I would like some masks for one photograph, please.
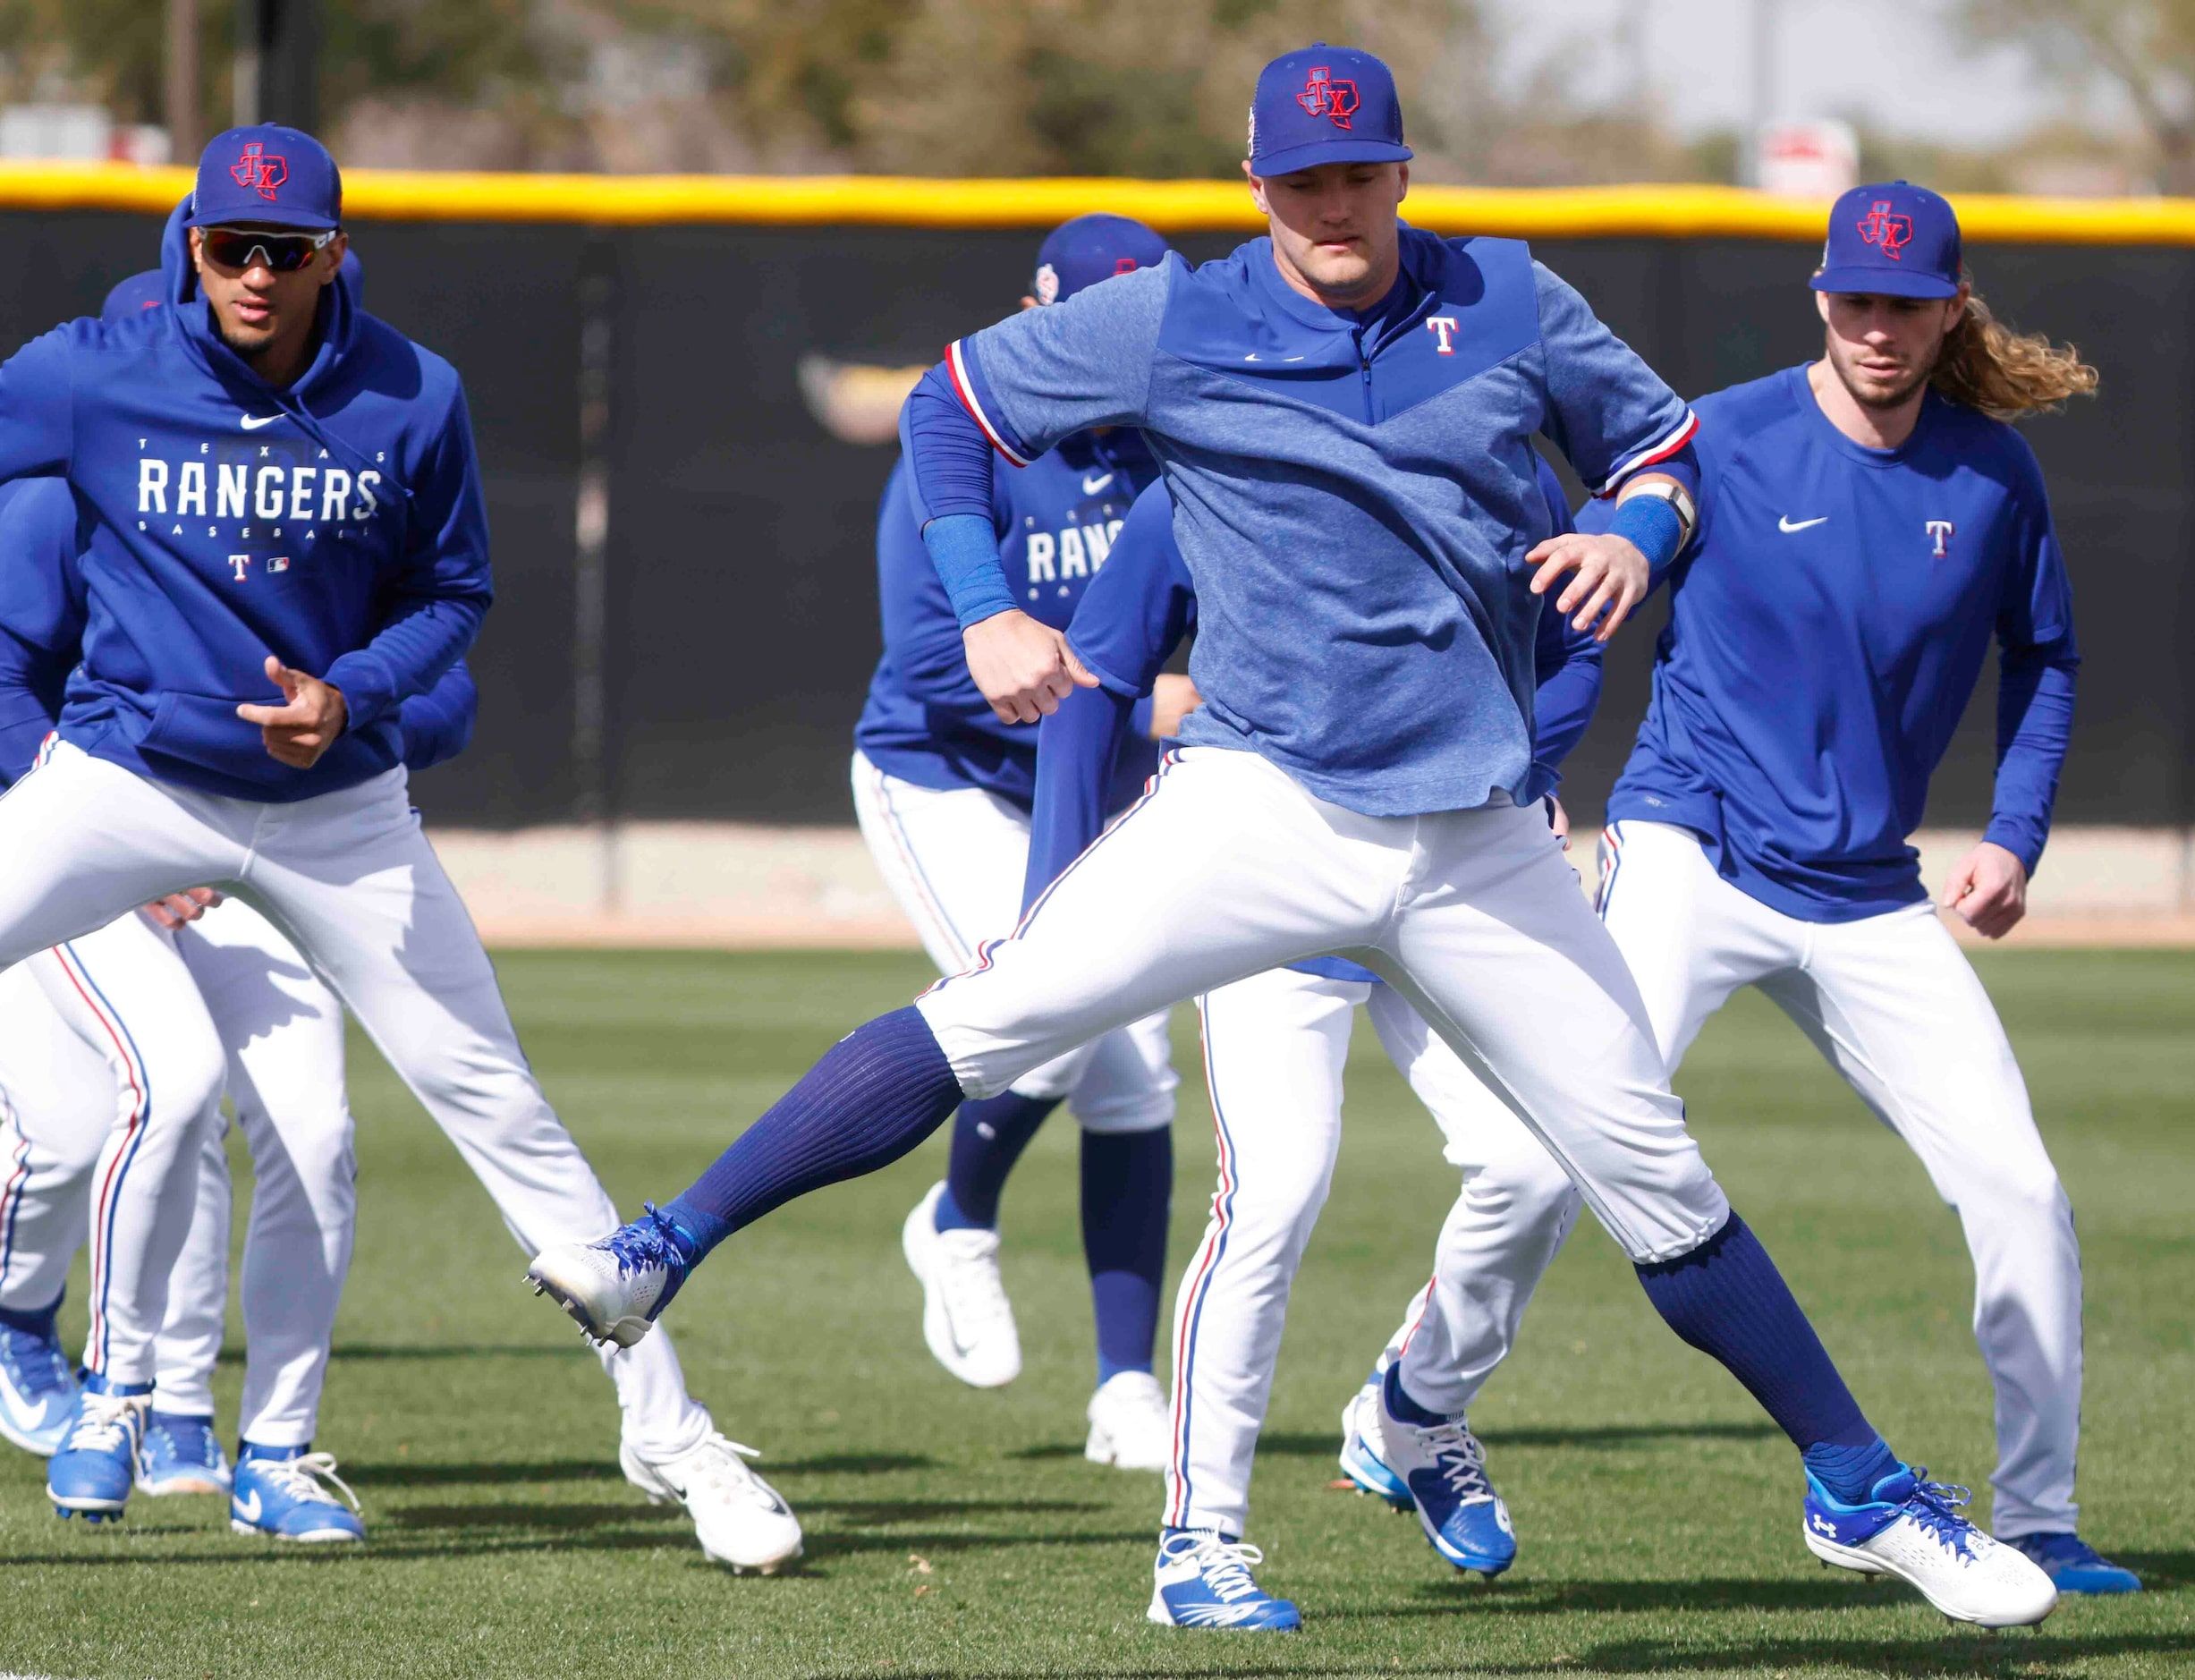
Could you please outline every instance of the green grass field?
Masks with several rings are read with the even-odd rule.
[[[2089,1536],[2150,1579],[2140,1599],[2066,1602],[2041,1632],[1989,1638],[1955,1630],[1903,1590],[1820,1571],[1799,1545],[1794,1460],[1733,1383],[1666,1333],[1600,1232],[1581,1228],[1539,1294],[1520,1349],[1474,1414],[1523,1537],[1520,1564],[1493,1587],[1453,1576],[1403,1517],[1331,1488],[1336,1413],[1418,1282],[1453,1186],[1428,1122],[1360,1031],[1336,1187],[1299,1285],[1253,1498],[1265,1584],[1302,1603],[1306,1631],[1270,1637],[1159,1631],[1143,1623],[1158,1481],[1089,1466],[1079,1452],[1091,1361],[1068,1125],[1041,1135],[1006,1200],[1007,1273],[1024,1334],[1027,1373],[1002,1393],[962,1389],[928,1359],[896,1236],[903,1214],[943,1167],[940,1139],[885,1174],[801,1201],[733,1243],[683,1294],[672,1316],[693,1386],[793,1503],[809,1532],[806,1567],[786,1579],[733,1578],[705,1565],[678,1513],[654,1509],[618,1475],[611,1392],[564,1319],[520,1287],[521,1257],[453,1151],[368,1049],[354,1052],[363,1211],[320,1436],[364,1497],[371,1545],[339,1555],[233,1538],[216,1500],[139,1500],[120,1532],[55,1521],[34,1459],[0,1458],[0,1670],[69,1676],[748,1676],[1521,1674],[2185,1676],[2195,1672],[2195,1449],[2189,1429],[2195,1378],[2195,955],[2010,954],[1984,959],[2081,1218],[2089,1297],[2083,1492]],[[1970,1273],[1957,1227],[1919,1170],[1766,1004],[1749,994],[1708,1029],[1680,1081],[1711,1162],[1783,1265],[1876,1421],[1902,1449],[1983,1493],[1992,1458],[1987,1388],[1966,1326]],[[548,1089],[624,1207],[674,1190],[849,1025],[904,1000],[927,977],[913,957],[513,955],[500,963],[515,1014]],[[1208,1108],[1193,1080],[1183,1088],[1174,1259],[1185,1257],[1202,1219],[1213,1166]],[[242,1370],[233,1350],[221,1372],[225,1431]],[[1182,1011],[1182,1066],[1194,1067],[1191,1015]]]

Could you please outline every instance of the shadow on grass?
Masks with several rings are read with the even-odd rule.
[[[511,1502],[396,1506],[377,1515],[378,1527],[408,1531],[543,1530],[577,1532],[654,1519],[659,1524],[665,1515],[682,1519],[682,1514],[674,1508],[667,1513],[637,1499],[630,1503],[536,1503]]]
[[[2106,1556],[2140,1575],[2146,1591],[2177,1591],[2195,1584],[2195,1552],[2185,1551],[2165,1552],[2121,1551],[2114,1548],[2106,1549]]]
[[[1581,1613],[1618,1614],[1670,1610],[1714,1611],[1738,1609],[1804,1611],[1880,1607],[1910,1600],[1911,1595],[1886,1578],[1841,1574],[1814,1580],[1727,1578],[1673,1581],[1503,1581],[1420,1585],[1411,1602],[1359,1608],[1324,1608],[1320,1617],[1343,1621],[1460,1616],[1556,1616]]]
[[[972,1532],[965,1530],[909,1532],[894,1528],[887,1532],[810,1531],[806,1537],[808,1556],[818,1558],[882,1551],[906,1551],[944,1555],[998,1548],[1110,1547],[1126,1545],[1148,1547],[1150,1537],[1148,1529],[1108,1532]]]
[[[1714,1440],[1745,1441],[1782,1438],[1775,1425],[1766,1422],[1705,1422],[1565,1427],[1498,1428],[1479,1432],[1488,1447],[1555,1447],[1614,1450],[1661,1441]],[[1257,1450],[1259,1455],[1330,1457],[1339,1452],[1339,1432],[1305,1434],[1270,1432],[1259,1436]],[[1030,1450],[1012,1456],[1051,1455],[1066,1450],[1048,1447]]]
[[[370,1487],[500,1486],[582,1481],[623,1481],[622,1472],[614,1459],[581,1461],[523,1461],[446,1464],[390,1462],[344,1464],[343,1473],[353,1485]]]
[[[846,1475],[882,1474],[936,1467],[936,1461],[925,1455],[894,1454],[839,1454],[786,1461],[766,1461],[768,1474],[773,1477],[795,1474]]]
[[[553,1345],[337,1344],[332,1347],[330,1358],[335,1362],[428,1362],[497,1359],[538,1360],[568,1360],[594,1357],[586,1345],[575,1343],[572,1346]],[[220,1365],[242,1365],[245,1357],[242,1346],[225,1346],[216,1357]]]

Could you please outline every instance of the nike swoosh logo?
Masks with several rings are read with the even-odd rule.
[[[11,1384],[0,1379],[0,1404],[4,1404],[17,1427],[26,1431],[34,1431],[45,1426],[51,1404],[51,1400],[40,1400],[34,1410]]]
[[[1109,472],[1095,478],[1085,476],[1081,483],[1084,495],[1095,495],[1113,481],[1114,474]]]
[[[254,417],[247,414],[241,416],[241,427],[247,431],[257,430],[279,420],[282,416],[278,413],[263,417]]]
[[[262,1512],[260,1498],[257,1489],[252,1489],[249,1500],[233,1499],[235,1515],[244,1522],[255,1523],[259,1521]]]
[[[1823,516],[1794,522],[1786,515],[1779,518],[1779,530],[1786,534],[1799,532],[1826,522],[1828,516]]]

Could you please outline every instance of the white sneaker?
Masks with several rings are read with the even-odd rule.
[[[941,1180],[909,1215],[903,1227],[903,1252],[924,1291],[924,1336],[930,1352],[949,1372],[968,1385],[982,1388],[1004,1387],[1021,1374],[1021,1358],[1013,1313],[1003,1285],[998,1260],[1000,1242],[996,1232],[966,1228],[940,1232],[936,1226],[936,1208],[946,1187]]]
[[[1090,1427],[1084,1455],[1090,1461],[1131,1471],[1164,1472],[1171,1453],[1172,1426],[1167,1396],[1153,1374],[1144,1371],[1118,1371],[1094,1393],[1086,1410]]]
[[[549,1294],[579,1324],[582,1335],[594,1343],[630,1347],[642,1339],[685,1279],[686,1266],[676,1245],[669,1239],[667,1222],[650,1203],[640,1219],[629,1223],[594,1243],[555,1244],[534,1256],[525,1277],[536,1295]]]
[[[1853,1506],[1841,1504],[1809,1473],[1802,1530],[1808,1549],[1827,1563],[1865,1574],[1888,1574],[1915,1587],[1939,1612],[1954,1620],[1993,1628],[2041,1623],[2055,1605],[2057,1589],[2045,1572],[2014,1548],[1998,1542],[1958,1515],[1970,1497],[1964,1489],[1927,1481],[1927,1472],[1903,1465],[1876,1486],[1869,1501]]]
[[[772,1576],[802,1555],[802,1531],[784,1498],[742,1461],[759,1455],[713,1430],[699,1445],[674,1457],[659,1460],[644,1458],[630,1445],[621,1444],[619,1462],[627,1480],[648,1494],[650,1504],[680,1503],[692,1517],[704,1556],[740,1574],[751,1570]]]

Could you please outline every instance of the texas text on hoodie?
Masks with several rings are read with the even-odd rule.
[[[114,325],[81,318],[36,339],[0,367],[0,478],[64,476],[82,510],[87,618],[82,662],[69,682],[59,732],[79,749],[148,776],[236,798],[288,802],[356,785],[401,762],[400,702],[430,689],[470,647],[492,597],[485,513],[462,385],[449,364],[364,311],[343,277],[322,292],[315,358],[292,386],[274,390],[220,341],[198,295],[180,212],[170,218],[162,255],[174,304]],[[278,700],[263,670],[267,654],[340,688],[349,708],[347,730],[309,770],[284,766],[266,752],[259,728],[235,717],[238,702]]]

